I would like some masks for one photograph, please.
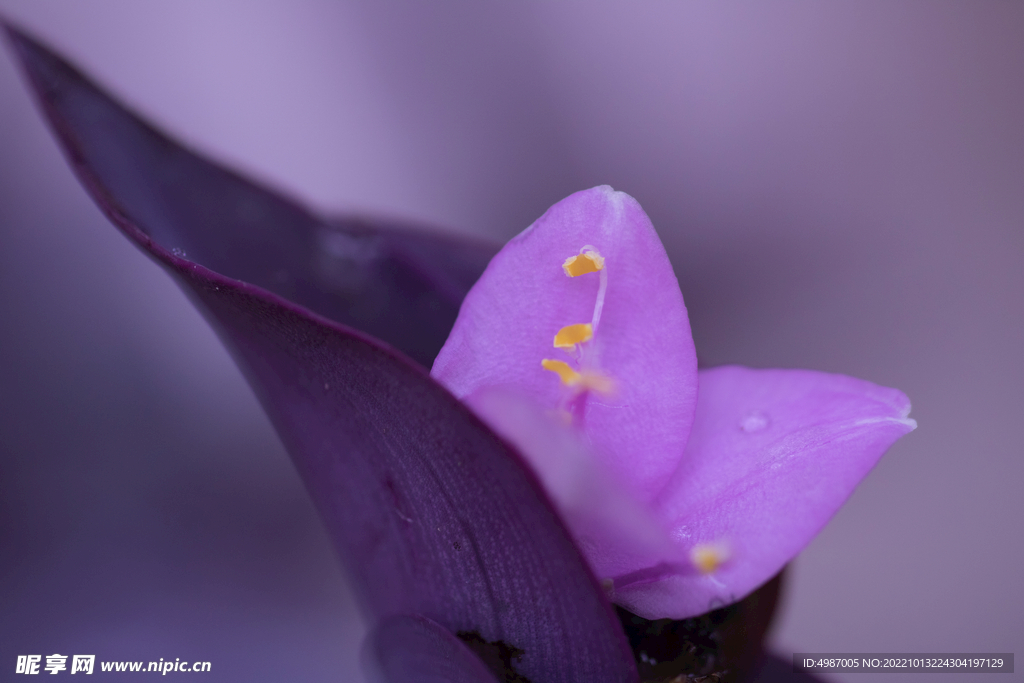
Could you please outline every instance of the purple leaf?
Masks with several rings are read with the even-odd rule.
[[[462,252],[426,238],[414,246],[435,245],[421,252],[432,270],[418,271],[400,258],[397,232],[382,238],[387,250],[353,260],[367,266],[365,282],[334,298],[315,293],[316,283],[298,277],[316,264],[315,235],[324,227],[302,209],[192,155],[128,113],[57,56],[10,27],[8,33],[81,179],[114,224],[171,273],[210,321],[249,380],[294,461],[337,546],[363,610],[373,622],[394,614],[421,614],[453,633],[468,632],[523,652],[516,671],[534,682],[626,683],[638,677],[631,652],[608,602],[537,482],[513,450],[413,362],[368,335],[323,317],[328,313],[389,333],[393,342],[429,360],[432,342],[420,344],[416,334],[433,335],[438,329],[420,330],[407,298],[428,294],[453,298],[468,277],[443,278]],[[356,292],[372,294],[378,286],[404,301],[361,318],[337,302]],[[291,273],[284,286],[273,284],[280,267]],[[182,249],[204,262],[195,263],[173,249]],[[393,320],[411,310],[412,319]]]
[[[371,683],[497,683],[490,670],[464,642],[431,620],[416,616],[396,615],[381,622],[368,635],[364,644],[362,657],[364,671]]]
[[[327,222],[288,199],[199,156],[152,127],[95,86],[75,68],[21,32],[8,30],[37,96],[79,178],[110,218],[136,241],[154,243],[225,276],[256,285],[329,318],[364,331],[395,346],[428,368],[443,344],[453,324],[463,297],[497,249],[492,245],[419,232],[409,227],[355,218]]]

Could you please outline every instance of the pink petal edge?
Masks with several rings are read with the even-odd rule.
[[[675,542],[688,549],[702,543],[724,543],[730,550],[730,559],[712,575],[675,569],[636,575],[633,581],[617,579],[614,601],[645,618],[685,618],[740,600],[774,575],[821,530],[883,454],[901,436],[916,428],[907,397],[899,391],[850,377],[804,370],[755,370],[735,365],[701,371],[696,417],[683,460],[657,502],[659,515],[672,525]]]

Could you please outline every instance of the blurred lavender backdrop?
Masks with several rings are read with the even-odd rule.
[[[702,362],[809,368],[850,374],[900,388],[911,397],[920,429],[896,445],[796,565],[775,639],[776,651],[1015,651],[1024,655],[1024,542],[1022,538],[1024,359],[1024,5],[1013,2],[678,3],[471,3],[183,1],[168,2],[0,0],[0,10],[69,55],[140,111],[201,150],[298,196],[324,212],[384,213],[506,240],[571,191],[606,182],[638,197],[662,235],[681,281]],[[331,550],[285,454],[237,371],[208,328],[167,277],[108,225],[73,179],[6,52],[0,61],[0,671],[19,654],[96,653],[100,659],[209,659],[218,681],[357,680],[355,657],[362,631]]]

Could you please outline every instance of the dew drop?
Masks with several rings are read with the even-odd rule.
[[[740,429],[747,433],[761,432],[768,427],[770,422],[768,415],[760,411],[752,411],[744,416],[740,423]]]
[[[186,253],[185,250],[177,247],[171,249],[173,255],[182,258],[186,257]]]

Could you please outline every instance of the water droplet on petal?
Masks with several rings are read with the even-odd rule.
[[[768,427],[770,422],[768,415],[760,411],[752,411],[744,416],[740,423],[740,429],[745,432],[752,433],[762,431]]]

